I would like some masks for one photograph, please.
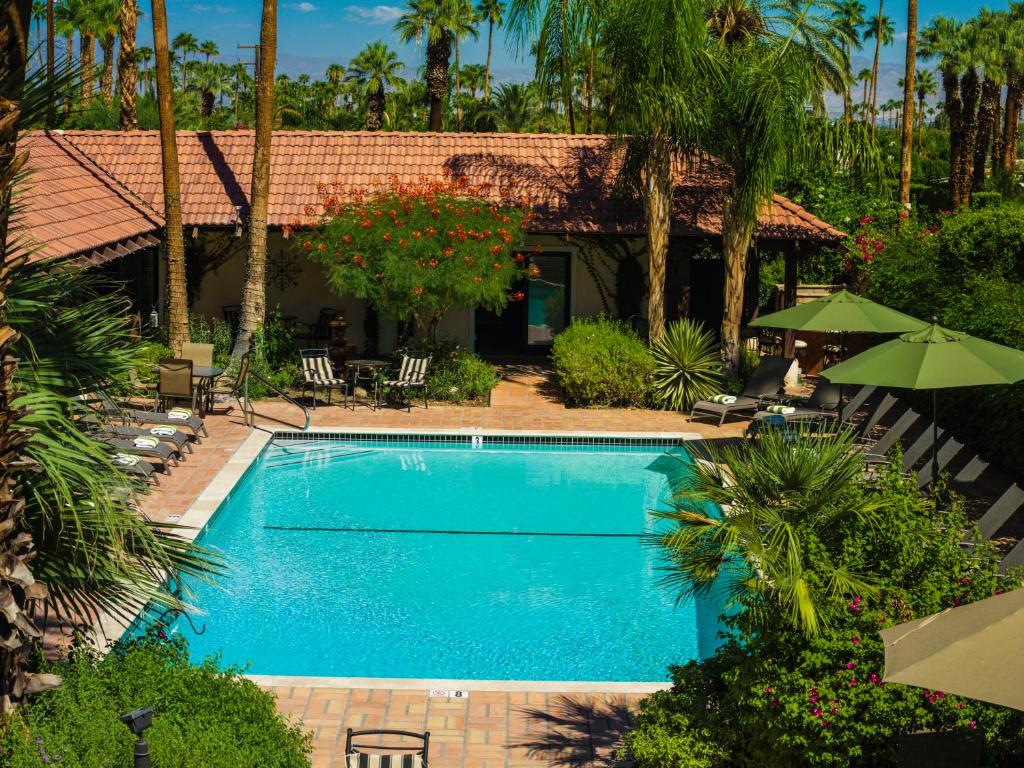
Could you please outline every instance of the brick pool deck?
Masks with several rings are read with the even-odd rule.
[[[314,734],[313,768],[342,768],[346,728],[389,728],[431,732],[430,758],[433,768],[525,768],[615,765],[620,733],[629,724],[643,693],[472,690],[466,699],[429,698],[427,690],[370,689],[305,685],[266,685],[277,697],[278,709]],[[709,439],[734,438],[742,433],[744,422],[729,422],[722,429],[705,421],[690,423],[680,414],[660,411],[565,408],[551,391],[546,376],[534,367],[507,367],[489,407],[433,406],[411,410],[357,408],[353,411],[325,405],[310,413],[313,427],[441,429],[478,428],[483,429],[632,432],[696,432]],[[205,421],[211,435],[147,497],[142,507],[156,521],[172,521],[183,515],[251,433],[238,410],[219,404]],[[273,426],[301,425],[302,414],[297,408],[279,400],[257,403],[258,423]]]

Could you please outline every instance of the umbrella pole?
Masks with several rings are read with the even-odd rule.
[[[933,389],[933,434],[932,457],[932,492],[935,493],[936,485],[938,477],[937,454],[937,441],[938,437],[937,416],[937,389]]]

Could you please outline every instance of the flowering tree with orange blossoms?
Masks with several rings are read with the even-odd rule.
[[[463,178],[436,182],[422,180],[416,184],[402,184],[393,179],[381,189],[370,192],[346,192],[336,188],[324,189],[319,222],[296,239],[310,258],[326,267],[330,288],[339,295],[354,295],[368,300],[380,313],[398,320],[413,320],[417,337],[430,343],[435,342],[438,323],[449,309],[482,307],[498,312],[510,301],[524,298],[522,292],[513,290],[514,283],[530,273],[529,257],[522,249],[524,230],[530,219],[530,210],[503,190],[495,199],[488,188],[471,187]]]

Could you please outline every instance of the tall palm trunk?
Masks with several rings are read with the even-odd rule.
[[[844,93],[844,121],[848,126],[852,121],[853,112],[852,89],[854,83],[852,71],[848,71],[848,75],[851,79],[845,84]],[[848,40],[845,45],[846,55],[846,60],[848,64],[848,70],[852,65],[848,62],[852,62],[852,43]]]
[[[725,265],[725,278],[723,290],[723,314],[721,332],[721,346],[724,374],[734,379],[739,373],[741,345],[740,336],[745,288],[747,258],[756,220],[745,221],[739,216],[733,195],[728,192],[722,210],[723,257]]]
[[[978,105],[981,93],[981,81],[975,68],[970,67],[961,78],[960,87],[962,103],[961,125],[962,139],[962,150],[960,154],[959,195],[959,203],[961,207],[969,207],[973,180],[974,156],[978,130]]]
[[[1024,77],[1015,74],[1010,80],[1007,87],[1007,94],[1003,117],[1001,170],[1004,178],[1011,179],[1014,172],[1017,156],[1022,100],[1022,90],[1024,90]]]
[[[962,122],[962,102],[957,74],[951,67],[945,66],[941,69],[945,99],[944,107],[949,123],[950,151],[950,171],[949,186],[952,204],[954,208],[960,207],[960,192],[961,156],[963,151]]]
[[[46,0],[46,50],[47,62],[46,66],[48,90],[47,128],[55,123],[56,107],[55,99],[56,93],[52,86],[55,75],[55,33],[54,0]]]
[[[33,604],[47,595],[45,586],[34,579],[28,564],[34,555],[32,538],[23,528],[24,500],[21,496],[22,486],[16,474],[29,435],[14,424],[24,413],[12,405],[18,394],[13,381],[18,366],[11,349],[20,336],[5,322],[6,297],[13,271],[26,260],[9,241],[11,195],[14,179],[27,160],[27,153],[17,153],[18,120],[28,54],[28,38],[31,19],[31,0],[3,0],[0,21],[0,178],[0,517],[0,608],[0,714],[7,712],[28,694],[58,685],[61,681],[53,675],[35,675],[27,671],[32,642],[43,635],[32,619]]]
[[[989,154],[1000,94],[1000,86],[989,77],[985,77],[981,87],[981,94],[977,120],[977,132],[974,153],[971,189],[976,192],[984,190],[985,168]]]
[[[461,91],[461,49],[459,37],[454,37],[454,51],[455,59],[454,63],[455,69],[454,95],[455,103],[455,113],[457,129],[461,130],[461,125],[462,113],[459,104],[459,98]]]
[[[862,110],[862,117],[866,126],[868,119],[869,111],[868,107],[869,103],[869,88],[870,80],[864,81],[862,104],[861,102]]]
[[[426,82],[428,94],[430,101],[430,111],[428,125],[428,131],[439,132],[443,130],[443,114],[444,102],[448,88],[448,72],[451,41],[447,31],[441,31],[434,40],[428,40],[426,55]]]
[[[483,89],[485,102],[489,100],[493,41],[494,22],[491,18],[488,23],[488,41],[484,85]]]
[[[118,57],[118,84],[120,107],[120,128],[124,131],[135,130],[137,126],[136,95],[137,81],[137,68],[135,47],[138,15],[136,0],[122,0],[120,6],[119,23],[120,47]]]
[[[152,15],[158,109],[159,115],[164,201],[165,233],[165,248],[167,264],[169,345],[174,349],[189,341],[186,271],[181,201],[180,179],[172,97],[173,93],[165,0],[152,0]]]
[[[82,72],[81,89],[81,99],[84,106],[90,103],[93,95],[94,85],[94,68],[95,40],[91,33],[84,31],[80,31],[80,52],[79,61]]]
[[[648,333],[651,339],[659,338],[665,331],[664,300],[668,248],[671,222],[672,181],[671,168],[671,150],[665,137],[654,134],[651,138],[644,164],[643,182],[644,186],[644,208],[646,223],[646,242],[649,262]]]
[[[68,32],[65,39],[66,43],[65,52],[65,78],[70,79],[74,64],[74,40],[72,32]],[[69,93],[63,96],[63,113],[69,116],[72,106],[72,100]]]
[[[111,104],[113,95],[113,83],[114,51],[116,38],[114,33],[111,32],[104,35],[101,45],[101,49],[103,56],[103,63],[100,78],[100,89],[101,97],[106,104]]]
[[[875,133],[875,125],[877,114],[877,92],[880,50],[882,45],[883,25],[883,4],[884,0],[879,0],[879,5],[877,21],[877,26],[875,31],[876,43],[873,62],[871,82],[870,132],[873,139]]]
[[[992,118],[991,166],[993,178],[998,179],[1000,174],[999,163],[1002,153],[1002,145],[1003,141],[1002,130],[1002,113],[1001,94],[997,92],[994,104],[994,110]]]
[[[256,84],[254,155],[249,214],[249,245],[246,277],[242,299],[242,307],[238,333],[232,355],[239,358],[249,350],[253,332],[262,329],[266,311],[265,274],[267,247],[267,227],[270,175],[272,131],[274,110],[274,75],[276,56],[276,14],[277,0],[263,0],[260,40],[260,53]]]
[[[917,0],[908,0],[908,13],[906,54],[901,134],[901,156],[899,198],[900,203],[906,206],[910,206],[910,192],[912,169],[913,138],[915,95],[917,20]]]
[[[918,97],[917,120],[917,140],[918,150],[921,151],[923,147],[923,129],[925,105],[925,96],[922,92]]]
[[[368,95],[367,114],[367,130],[374,131],[379,131],[383,123],[383,118],[385,107],[385,94],[382,86],[377,89]]]

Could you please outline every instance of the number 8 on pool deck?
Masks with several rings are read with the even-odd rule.
[[[465,698],[469,696],[469,691],[463,690],[442,690],[438,689],[429,691],[429,698]]]

